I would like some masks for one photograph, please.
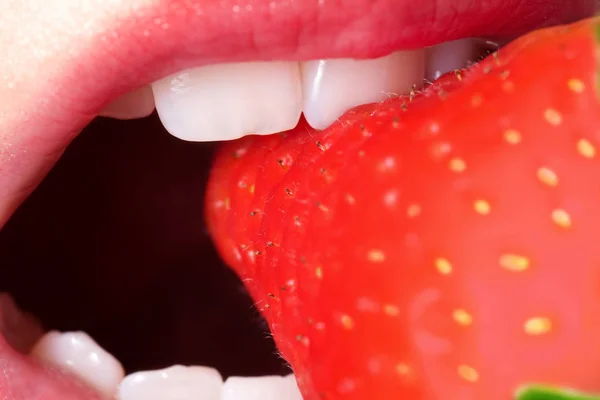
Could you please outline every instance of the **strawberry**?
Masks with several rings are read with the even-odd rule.
[[[330,399],[503,400],[516,398],[541,399],[539,390],[522,391],[523,386],[537,383],[600,392],[600,104],[598,98],[598,49],[600,19],[594,18],[571,25],[538,31],[523,37],[468,70],[449,73],[420,93],[353,109],[327,130],[316,132],[303,123],[293,131],[266,137],[250,136],[224,146],[217,157],[209,184],[207,204],[209,227],[222,257],[238,272],[265,317],[283,357],[292,365],[305,400]],[[548,389],[546,398],[568,398],[569,394]]]

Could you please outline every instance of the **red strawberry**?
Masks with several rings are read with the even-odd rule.
[[[522,38],[468,71],[447,75],[415,97],[355,108],[329,129],[318,133],[303,124],[293,131],[269,137],[250,137],[225,145],[214,166],[207,202],[210,229],[224,258],[240,274],[270,326],[280,350],[297,375],[304,399],[504,400],[514,398],[517,388],[529,383],[544,383],[600,392],[600,146],[597,43],[600,21],[597,17],[571,26],[539,31]]]

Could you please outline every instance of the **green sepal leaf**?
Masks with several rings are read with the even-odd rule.
[[[553,387],[538,385],[528,385],[519,389],[516,394],[516,400],[600,400],[600,395],[588,394],[570,389]]]

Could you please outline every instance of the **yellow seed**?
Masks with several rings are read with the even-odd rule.
[[[571,218],[569,214],[563,209],[555,209],[554,211],[553,209],[551,216],[554,223],[559,226],[563,228],[569,228],[571,225]]]
[[[457,309],[455,310],[454,310],[452,315],[454,320],[459,324],[465,326],[470,325],[472,322],[472,317],[466,310],[462,309]]]
[[[354,323],[353,319],[349,316],[345,314],[341,317],[341,321],[342,325],[345,329],[349,330],[353,329],[354,325]]]
[[[409,218],[413,218],[419,216],[421,212],[421,206],[418,204],[412,204],[408,206],[407,211],[407,215]]]
[[[573,78],[568,80],[567,84],[568,84],[569,89],[576,93],[581,93],[585,90],[585,86],[584,82],[579,79]]]
[[[510,93],[514,91],[515,86],[514,82],[510,81],[505,81],[502,86],[503,91],[507,93]]]
[[[401,362],[401,363],[396,364],[396,365],[395,369],[397,373],[404,376],[410,374],[412,370],[412,368],[406,363]]]
[[[505,269],[512,271],[520,272],[527,270],[530,266],[530,260],[526,257],[516,254],[508,253],[501,255],[499,260],[500,266]]]
[[[514,129],[509,129],[505,131],[503,136],[504,136],[505,141],[509,143],[510,144],[516,144],[520,143],[522,138],[520,132]]]
[[[546,167],[542,167],[538,169],[537,174],[538,179],[543,183],[549,186],[553,187],[557,185],[558,183],[558,178],[555,172],[550,169]]]
[[[482,215],[486,215],[490,213],[491,209],[490,205],[487,201],[479,199],[474,202],[474,208],[476,212]]]
[[[477,107],[481,105],[483,101],[483,99],[481,95],[480,95],[477,94],[472,97],[471,102],[472,107]]]
[[[319,331],[321,331],[325,330],[326,326],[324,322],[316,322],[315,325],[315,329]]]
[[[496,65],[500,65],[500,59],[499,55],[498,50],[497,50],[492,53],[492,57]]]
[[[458,368],[458,372],[461,377],[467,381],[471,382],[475,382],[479,379],[479,375],[477,371],[474,368],[467,365],[460,365]]]
[[[310,340],[308,337],[301,335],[300,334],[297,338],[297,339],[303,346],[308,347],[310,344]]]
[[[583,156],[587,158],[592,158],[594,157],[596,153],[596,149],[592,143],[585,139],[580,139],[577,143],[577,149],[579,153]]]
[[[443,258],[438,258],[435,260],[435,264],[437,271],[444,275],[447,275],[451,273],[453,268],[452,265],[447,259]]]
[[[439,141],[431,145],[430,149],[430,153],[433,159],[436,161],[442,160],[444,158],[449,154],[452,149],[452,146],[447,142]]]
[[[384,313],[388,315],[389,316],[398,316],[400,312],[399,308],[396,306],[392,304],[387,304],[383,306],[384,312]]]
[[[527,334],[536,336],[547,333],[552,329],[552,324],[550,319],[546,317],[532,317],[527,320],[524,325],[524,329]]]
[[[315,272],[316,276],[318,279],[322,279],[323,278],[323,274],[322,267],[318,266],[317,268],[316,266]]]
[[[562,122],[562,116],[559,111],[556,110],[551,108],[549,108],[545,110],[544,115],[545,120],[550,124],[554,126],[559,126]]]
[[[381,250],[377,249],[373,249],[368,252],[368,253],[367,257],[370,262],[376,263],[380,263],[385,261],[385,253]]]
[[[350,194],[348,192],[345,196],[346,201],[350,204],[352,205],[356,203],[356,199]]]
[[[249,191],[252,195],[255,191],[255,186],[254,184],[249,187]]]
[[[317,205],[317,206],[322,212],[326,212],[326,213],[330,211],[330,209],[325,205],[319,202]]]
[[[456,157],[457,158],[452,158],[449,163],[449,168],[454,172],[458,172],[456,173],[463,172],[466,168],[466,163],[463,159]]]

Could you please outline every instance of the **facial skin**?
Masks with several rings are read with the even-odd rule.
[[[146,120],[122,122],[98,120],[88,127],[107,97],[114,70],[123,68],[122,58],[143,55],[143,48],[124,54],[109,50],[129,40],[120,30],[162,0],[0,0],[0,233],[1,290],[9,290],[23,307],[35,313],[51,328],[65,330],[82,329],[88,331],[132,371],[179,363],[205,364],[217,367],[226,376],[285,372],[257,316],[248,311],[252,307],[236,277],[221,264],[204,231],[202,209],[204,184],[214,144],[184,143],[166,134],[155,115]],[[107,79],[104,95],[85,96],[86,89],[96,83]],[[134,78],[122,75],[123,91],[135,88]],[[182,59],[165,63],[163,71],[181,69]],[[94,70],[97,57],[105,60],[102,71]],[[140,341],[134,346],[123,338],[124,333]],[[217,1],[190,1],[204,7]],[[148,82],[158,77],[148,73]],[[156,319],[169,321],[157,326]]]

